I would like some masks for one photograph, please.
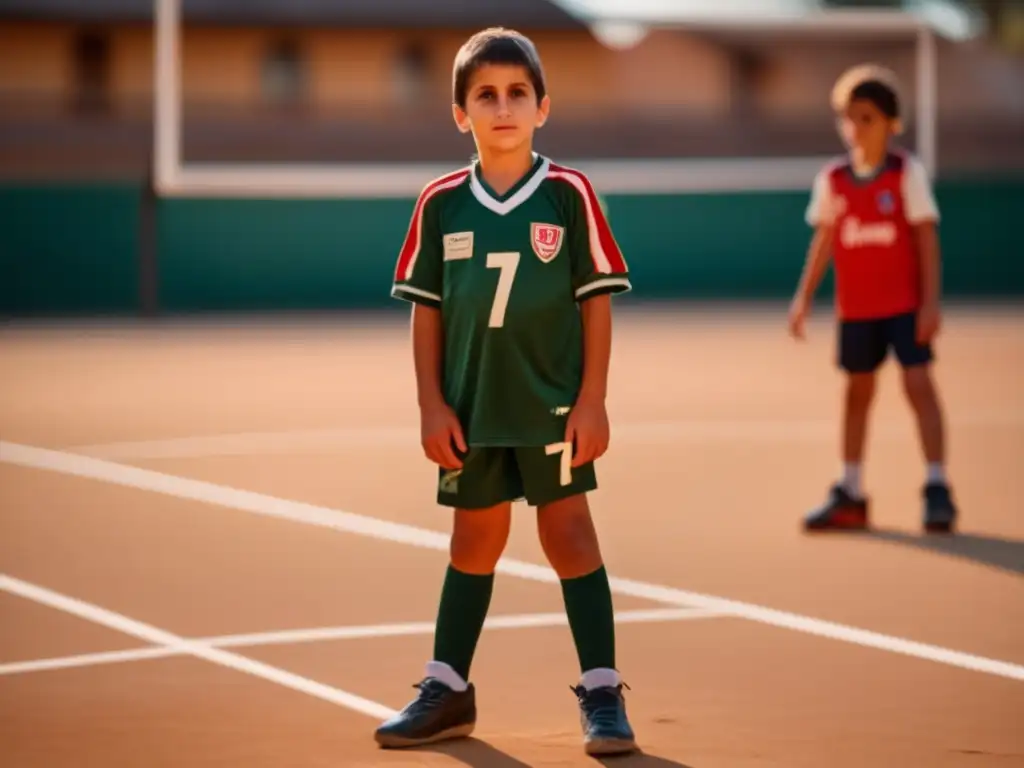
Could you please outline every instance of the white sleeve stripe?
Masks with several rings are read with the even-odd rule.
[[[393,287],[392,292],[393,296],[401,293],[405,293],[419,296],[439,302],[443,301],[441,296],[425,290],[406,285],[397,285]]]
[[[436,183],[424,192],[417,204],[415,228],[415,243],[413,251],[404,265],[400,274],[401,280],[407,280],[412,277],[417,259],[422,247],[422,228],[424,212],[428,201],[439,192],[456,187],[462,184],[467,176],[466,172],[458,172],[458,175],[453,178]]]
[[[625,277],[609,277],[593,281],[582,286],[575,291],[575,297],[578,298],[597,289],[616,286],[630,288],[630,281]]]
[[[595,216],[587,190],[581,179],[571,173],[556,171],[552,171],[548,174],[554,178],[558,178],[567,181],[574,186],[584,201],[586,213],[590,251],[596,267],[599,272],[606,273],[614,272],[609,259],[602,246]]]

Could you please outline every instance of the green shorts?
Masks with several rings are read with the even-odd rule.
[[[556,443],[549,446],[509,447],[471,447],[467,455],[462,457],[463,467],[457,471],[439,468],[437,501],[440,505],[465,509],[485,508],[507,501],[524,500],[534,507],[597,489],[595,466],[592,462],[576,468],[571,467],[571,446],[567,443]]]

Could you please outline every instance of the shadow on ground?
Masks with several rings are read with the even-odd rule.
[[[946,535],[913,534],[889,529],[873,529],[865,534],[868,538],[927,551],[973,562],[1018,575],[1024,575],[1024,541],[998,537],[961,533]]]
[[[532,768],[529,764],[515,758],[483,741],[476,738],[471,737],[419,747],[416,751],[444,754],[471,768]]]
[[[471,768],[533,768],[530,764],[517,759],[481,740],[473,737],[421,747],[417,751],[427,751],[446,755]],[[636,753],[627,755],[595,758],[595,763],[610,768],[695,768],[689,765],[651,754]]]
[[[611,757],[596,758],[596,762],[608,768],[693,768],[695,767],[674,760],[651,754],[638,753],[635,754]]]

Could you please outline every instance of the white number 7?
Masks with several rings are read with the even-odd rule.
[[[547,455],[553,455],[560,452],[560,483],[563,487],[572,483],[572,442],[561,442],[547,445],[545,448]]]
[[[500,270],[496,291],[489,319],[489,327],[502,327],[503,325],[510,294],[521,255],[517,252],[487,253],[487,268],[496,268]]]

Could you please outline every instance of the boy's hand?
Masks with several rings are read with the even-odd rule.
[[[937,334],[939,330],[941,322],[940,311],[937,303],[928,302],[921,307],[918,312],[916,326],[916,335],[918,344],[927,344],[931,342]]]
[[[806,299],[798,295],[791,302],[789,313],[789,329],[790,335],[797,339],[805,339],[805,321],[808,311],[808,303]]]
[[[603,400],[583,398],[578,401],[571,411],[566,425],[565,442],[576,446],[571,466],[576,468],[601,457],[607,450],[610,439],[610,431],[605,404]]]
[[[421,442],[427,458],[446,469],[457,469],[462,467],[462,463],[453,450],[453,442],[463,454],[467,451],[460,423],[457,416],[451,408],[443,401],[421,408]]]

